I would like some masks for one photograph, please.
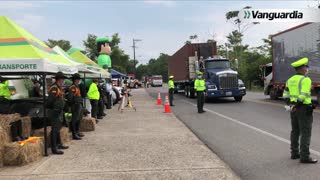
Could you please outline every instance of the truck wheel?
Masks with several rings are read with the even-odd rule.
[[[279,97],[277,97],[275,88],[271,87],[269,91],[271,101],[272,100],[275,100]]]
[[[237,96],[235,97],[234,98],[236,102],[241,102],[243,97],[244,96]]]
[[[135,88],[137,89],[139,87],[138,84],[135,84],[134,87]]]

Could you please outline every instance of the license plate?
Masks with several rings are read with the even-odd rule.
[[[226,92],[226,96],[232,96],[232,92]]]

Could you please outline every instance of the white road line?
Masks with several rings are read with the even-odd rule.
[[[285,143],[290,145],[290,141],[286,139],[281,137],[268,132],[263,130],[250,125],[242,122],[233,118],[229,117],[219,113],[206,108],[203,108],[207,111],[223,118],[231,121],[235,123],[239,124],[248,128],[256,131],[263,134],[268,136]],[[319,152],[315,150],[310,149],[310,152],[318,156],[320,156],[320,152]],[[186,100],[180,100],[183,101],[196,107],[196,105],[195,104],[190,102]]]

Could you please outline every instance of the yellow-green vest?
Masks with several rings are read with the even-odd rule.
[[[174,84],[173,80],[169,80],[168,83],[168,87],[169,89],[174,88]]]
[[[89,88],[89,90],[87,94],[88,98],[91,100],[99,100],[100,96],[100,94],[96,83],[92,82]]]
[[[297,74],[288,79],[288,80],[286,83],[286,88],[284,92],[283,93],[283,97],[286,98],[290,98],[290,102],[294,102],[294,103],[298,102],[298,101],[303,103],[304,104],[312,104],[311,93],[312,82],[310,78],[302,75]]]
[[[196,79],[194,83],[194,87],[196,91],[202,91],[206,90],[205,81],[204,79]]]
[[[0,97],[3,97],[7,99],[10,99],[11,95],[9,88],[8,89],[9,84],[8,80],[2,83],[0,83]]]

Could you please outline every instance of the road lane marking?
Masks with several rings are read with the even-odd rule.
[[[273,138],[277,140],[285,143],[290,145],[290,141],[286,139],[281,137],[268,132],[258,128],[245,123],[230,117],[226,116],[222,114],[211,110],[206,108],[203,108],[207,111],[223,118],[238,124],[246,127],[255,131],[263,134]],[[310,152],[318,156],[320,156],[320,152],[316,151],[317,150],[310,149]],[[182,100],[184,99],[180,100],[183,101],[196,107],[197,105],[186,100]]]
[[[283,107],[284,110],[284,105],[286,104],[280,104],[271,102],[267,102],[256,100],[248,99],[244,99],[245,101],[249,101],[250,102],[263,104],[275,106],[279,107]],[[320,113],[320,110],[319,109],[315,109],[314,112],[316,113]]]

